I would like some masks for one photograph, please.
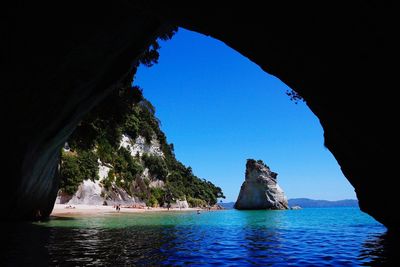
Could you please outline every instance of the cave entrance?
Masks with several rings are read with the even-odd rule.
[[[235,201],[244,177],[245,162],[247,158],[261,159],[279,174],[279,182],[289,198],[298,198],[302,197],[333,200],[355,198],[354,190],[342,173],[334,157],[324,146],[323,131],[318,119],[302,100],[290,100],[291,89],[277,78],[264,72],[260,67],[218,40],[181,28],[171,40],[161,43],[159,63],[151,68],[140,67],[135,78],[135,83],[143,88],[144,95],[153,103],[157,111],[156,116],[162,121],[162,127],[170,142],[174,143],[177,158],[192,166],[195,173],[209,179],[223,188],[228,201]]]
[[[243,179],[246,159],[251,158],[262,159],[275,171],[279,173],[279,182],[289,198],[303,197],[334,200],[354,197],[354,192],[341,173],[332,155],[323,146],[323,133],[320,124],[304,102],[291,100],[287,93],[291,89],[271,75],[267,75],[254,64],[219,41],[181,28],[172,40],[162,43],[159,63],[149,69],[140,67],[133,84],[141,86],[144,95],[153,105],[169,142],[173,142],[176,157],[193,168],[194,174],[208,179],[223,189],[228,202],[236,200]],[[300,222],[315,230],[312,234],[301,236],[300,243],[315,242],[312,237],[330,239],[329,235],[317,235],[320,225],[306,216],[299,216],[294,211],[282,212],[276,211],[234,212],[226,217],[222,214],[202,212],[198,213],[191,212],[180,217],[173,213],[146,216],[97,218],[86,221],[79,219],[74,223],[91,242],[92,250],[108,250],[113,257],[121,251],[114,252],[114,246],[122,247],[126,257],[116,257],[118,261],[136,261],[138,257],[133,253],[135,247],[150,247],[156,251],[163,250],[162,259],[148,259],[149,263],[163,261],[173,265],[181,260],[189,262],[193,252],[203,251],[207,256],[220,251],[229,251],[231,246],[225,246],[226,232],[242,245],[233,245],[233,253],[222,260],[229,261],[233,254],[236,261],[249,258],[266,264],[276,260],[273,253],[282,253],[278,257],[287,263],[295,247],[289,249],[289,258],[281,247],[284,241],[299,238],[296,231],[291,232],[280,229],[282,222]],[[101,229],[111,224],[113,230],[107,229],[100,233],[87,228]],[[62,227],[64,222],[55,220],[54,226]],[[132,224],[139,227],[130,227],[128,231],[123,228]],[[103,242],[104,235],[113,242]],[[76,243],[80,241],[75,235],[71,235]],[[50,247],[56,247],[60,244],[55,242]],[[278,244],[270,248],[269,243]],[[346,218],[346,224],[353,219]],[[121,236],[129,239],[128,243]]]

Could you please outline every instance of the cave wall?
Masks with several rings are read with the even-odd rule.
[[[38,209],[43,217],[49,215],[53,207],[58,188],[57,167],[59,160],[60,149],[79,121],[90,109],[123,81],[125,76],[132,70],[135,60],[162,29],[162,24],[156,18],[145,15],[124,1],[106,3],[88,1],[78,2],[61,1],[52,4],[37,2],[23,2],[8,7],[7,39],[1,55],[6,59],[5,66],[7,72],[2,80],[7,84],[2,88],[1,97],[2,114],[6,119],[3,125],[3,132],[6,136],[3,140],[2,164],[3,168],[1,203],[5,203],[5,209],[0,216],[5,219],[30,219],[36,216]]]
[[[356,191],[361,209],[392,229],[398,228],[399,220],[393,211],[396,207],[395,166],[391,155],[398,143],[397,138],[394,91],[397,83],[398,42],[396,38],[398,20],[397,9],[389,4],[378,1],[353,1],[346,3],[311,1],[304,2],[284,1],[269,3],[250,1],[219,5],[206,1],[192,1],[189,6],[172,1],[115,1],[111,3],[63,1],[42,6],[38,3],[20,3],[8,7],[7,23],[1,26],[7,37],[1,52],[6,61],[5,84],[1,98],[7,138],[5,148],[9,153],[2,163],[12,174],[2,179],[10,190],[3,191],[2,198],[13,204],[3,217],[12,218],[30,217],[37,208],[50,212],[57,182],[54,178],[58,150],[81,117],[128,73],[135,59],[167,21],[219,39],[257,64],[265,71],[276,76],[302,95],[309,107],[319,119],[324,130],[325,145],[333,154]]]

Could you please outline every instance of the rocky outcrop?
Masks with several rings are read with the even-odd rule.
[[[240,193],[236,202],[234,208],[242,210],[270,209],[274,210],[283,209],[289,209],[288,201],[283,191],[277,183],[277,173],[271,171],[269,167],[260,160],[256,161],[252,159],[248,159],[246,165],[245,180],[241,187]]]
[[[140,206],[146,206],[145,202],[130,194],[123,188],[119,186],[114,182],[112,183],[110,188],[106,189],[102,183],[103,180],[107,178],[109,172],[114,166],[103,164],[99,159],[98,161],[99,170],[98,172],[99,180],[85,180],[80,184],[76,193],[72,195],[68,195],[62,192],[62,190],[59,191],[55,203],[58,204],[74,205],[78,204],[95,205],[110,205],[119,204],[131,206],[136,204]],[[138,154],[141,156],[145,153],[159,157],[165,157],[160,147],[159,141],[154,137],[148,145],[145,141],[145,138],[140,135],[133,140],[128,136],[123,134],[120,143],[120,147],[127,148],[133,158]],[[144,183],[144,180],[149,180],[149,188],[163,188],[165,183],[161,180],[155,179],[149,172],[148,168],[144,168],[143,172],[137,179],[139,183]],[[177,206],[185,207],[185,203],[181,203],[177,201]],[[133,185],[132,190],[133,192],[135,190]],[[63,149],[67,152],[69,150]]]
[[[2,219],[31,219],[39,208],[43,214],[50,214],[58,189],[57,167],[60,149],[84,114],[112,89],[131,68],[134,62],[161,29],[164,21],[174,22],[178,25],[219,39],[257,64],[265,71],[274,75],[299,93],[320,121],[324,130],[325,146],[333,153],[343,172],[355,189],[361,209],[392,229],[399,229],[400,217],[393,211],[397,209],[397,166],[392,155],[397,153],[398,139],[397,113],[398,99],[393,96],[398,84],[398,71],[394,63],[399,61],[399,43],[397,35],[399,22],[398,9],[395,2],[369,1],[328,2],[324,1],[272,1],[268,3],[239,1],[219,6],[212,3],[200,2],[190,6],[171,1],[56,1],[49,5],[45,2],[27,1],[16,4],[12,1],[6,1],[4,12],[6,21],[0,25],[5,37],[1,47],[3,72],[1,102],[4,129],[2,163],[4,176],[0,203],[9,203],[0,215]],[[385,185],[385,190],[377,190],[377,178],[380,185]]]
[[[156,138],[153,138],[149,144],[146,142],[144,137],[140,136],[139,136],[135,138],[137,139],[133,140],[128,136],[123,134],[121,139],[120,146],[125,148],[129,150],[131,155],[134,156],[138,155],[141,156],[145,153],[159,157],[164,157],[164,155],[162,151],[161,150],[159,142]]]
[[[187,200],[176,200],[175,202],[170,204],[170,207],[173,208],[185,209],[189,208],[189,204],[188,204]],[[166,205],[163,207],[167,207]]]
[[[128,205],[139,204],[145,207],[145,203],[138,198],[130,196],[123,188],[113,185],[108,191],[103,187],[100,180],[93,181],[91,180],[84,180],[79,186],[77,191],[74,195],[70,196],[66,195],[61,192],[60,191],[56,200],[56,204],[77,205],[75,204],[96,205],[112,205],[117,204]]]

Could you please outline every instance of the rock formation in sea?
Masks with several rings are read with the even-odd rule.
[[[277,173],[271,171],[267,165],[260,160],[248,159],[246,165],[245,180],[241,187],[239,195],[234,207],[241,210],[272,209],[272,210],[285,209],[289,209],[287,197],[285,196],[283,191],[277,183]]]

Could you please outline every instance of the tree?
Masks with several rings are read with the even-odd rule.
[[[296,104],[300,101],[304,101],[303,97],[297,93],[297,92],[292,89],[286,91],[286,95],[288,95],[289,96],[291,101],[292,101]]]

